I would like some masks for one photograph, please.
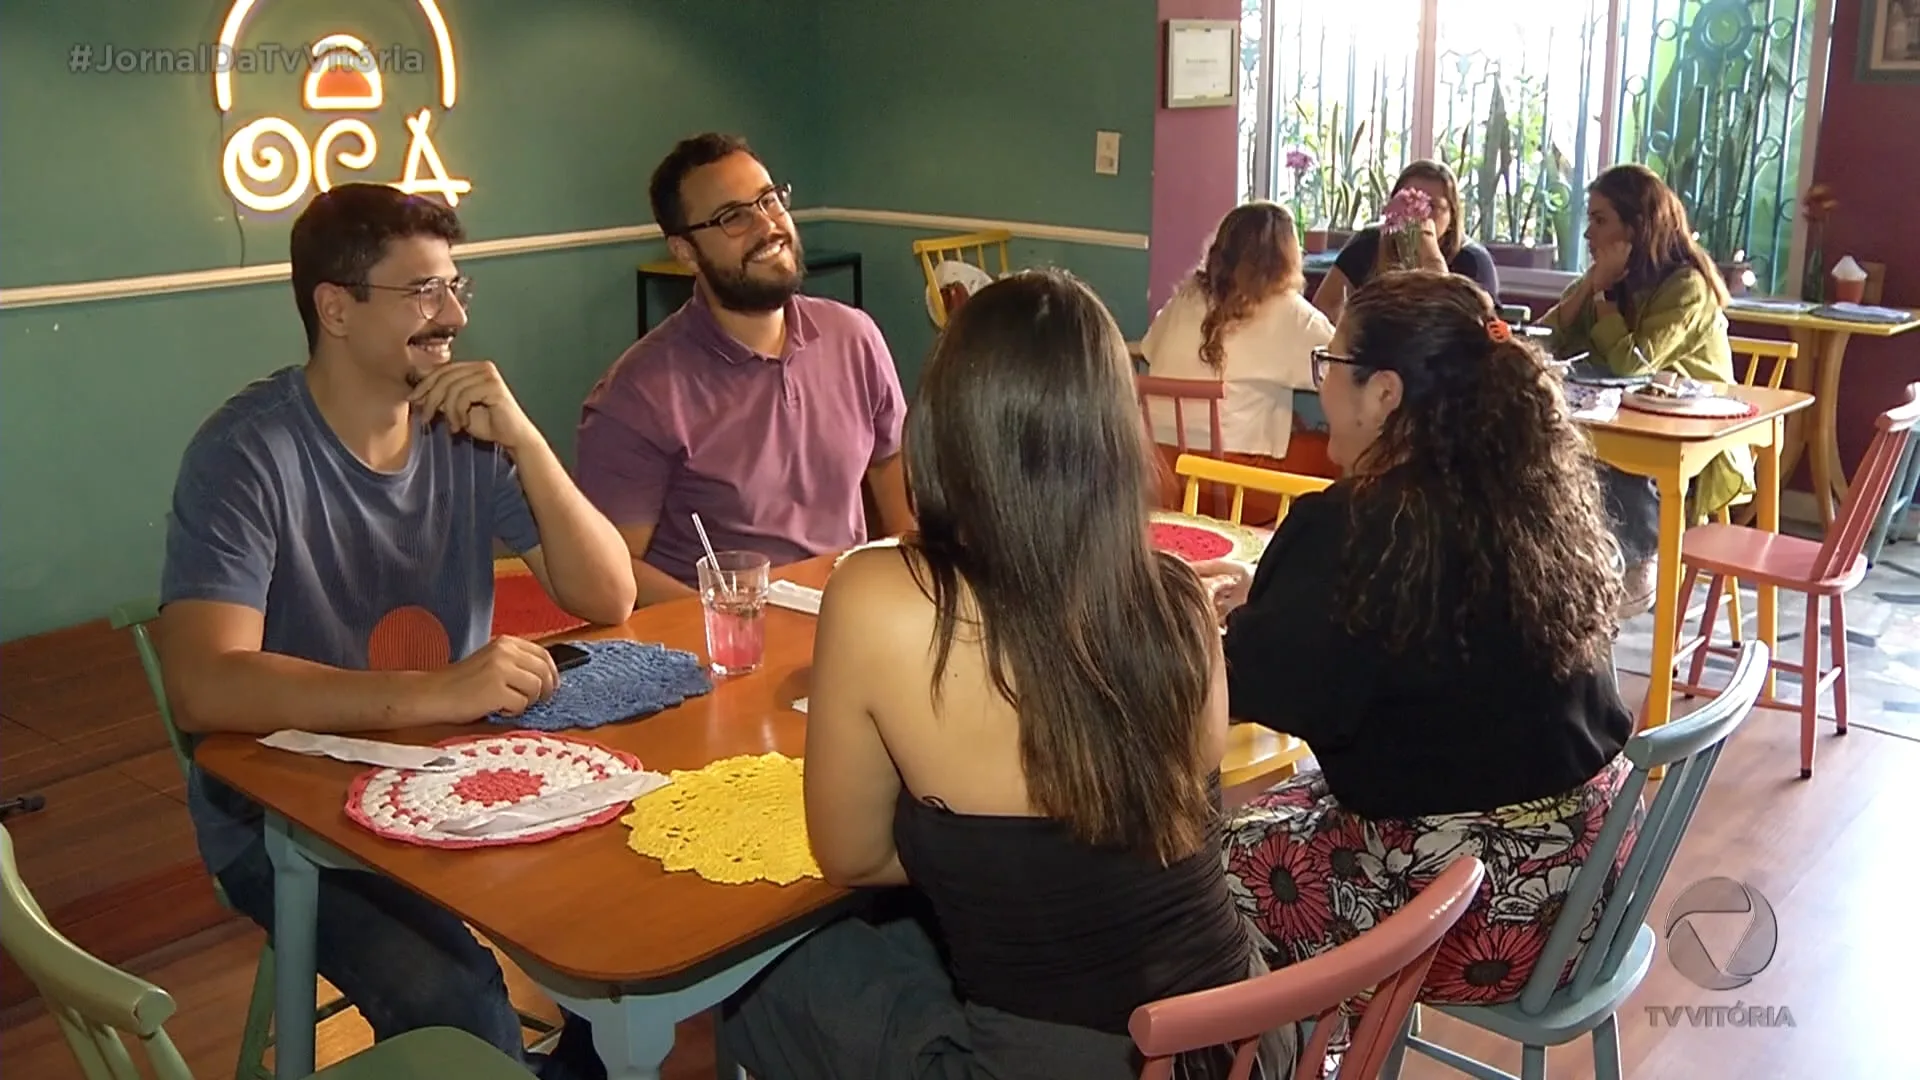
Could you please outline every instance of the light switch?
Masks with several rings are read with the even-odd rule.
[[[1117,175],[1119,171],[1120,133],[1109,131],[1097,131],[1096,136],[1096,150],[1095,173],[1105,175]]]

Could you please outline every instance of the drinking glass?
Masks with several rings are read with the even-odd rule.
[[[710,669],[721,676],[749,673],[757,669],[763,661],[765,641],[765,608],[768,594],[770,561],[765,555],[748,551],[717,551],[711,560],[703,555],[696,564],[704,617]]]

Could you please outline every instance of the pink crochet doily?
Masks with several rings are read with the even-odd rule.
[[[543,794],[640,770],[638,757],[579,738],[547,732],[515,731],[507,733],[449,739],[435,745],[450,750],[462,767],[454,771],[430,772],[386,767],[369,770],[353,780],[344,811],[358,825],[384,838],[423,846],[459,849],[534,843],[614,820],[629,808],[624,802],[583,816],[474,839],[435,832],[438,824],[531,799]]]

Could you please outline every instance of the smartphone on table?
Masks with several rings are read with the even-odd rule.
[[[556,643],[546,647],[559,672],[565,672],[586,663],[590,658],[590,653],[576,645],[567,643]]]

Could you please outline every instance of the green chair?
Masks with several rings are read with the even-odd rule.
[[[152,1076],[160,1080],[194,1080],[163,1026],[175,1011],[175,1000],[162,988],[107,964],[73,944],[49,923],[18,873],[10,833],[0,825],[0,944],[35,986],[88,1080],[142,1080],[124,1036],[131,1035],[141,1046]],[[455,1028],[419,1029],[384,1041],[316,1074],[314,1080],[381,1080],[457,1076],[465,1080],[526,1080],[526,1071],[486,1042]]]
[[[110,613],[111,627],[131,631],[148,684],[183,778],[190,772],[191,748],[175,723],[167,698],[158,655],[149,626],[158,615],[158,601],[151,598],[121,604]],[[263,943],[252,988],[236,1072],[236,1080],[274,1080],[273,1071],[266,1063],[266,1054],[273,1044],[274,972],[274,952],[270,941]],[[557,1028],[542,1019],[521,1012],[521,1023],[541,1037],[535,1047],[544,1047],[558,1038]],[[351,1002],[341,995],[317,1007],[316,1024],[351,1007]],[[222,905],[232,909],[216,877],[211,883]]]
[[[190,772],[191,748],[174,722],[164,686],[159,659],[148,624],[158,616],[158,601],[150,599],[121,604],[111,612],[111,627],[131,631],[153,699],[183,777]],[[270,940],[263,943],[254,976],[235,1074],[236,1080],[274,1080],[273,1070],[266,1064],[266,1054],[273,1044],[274,974],[274,952]],[[351,1007],[342,995],[321,1004],[316,1012],[316,1024]],[[210,881],[221,904],[233,910],[217,878]]]

